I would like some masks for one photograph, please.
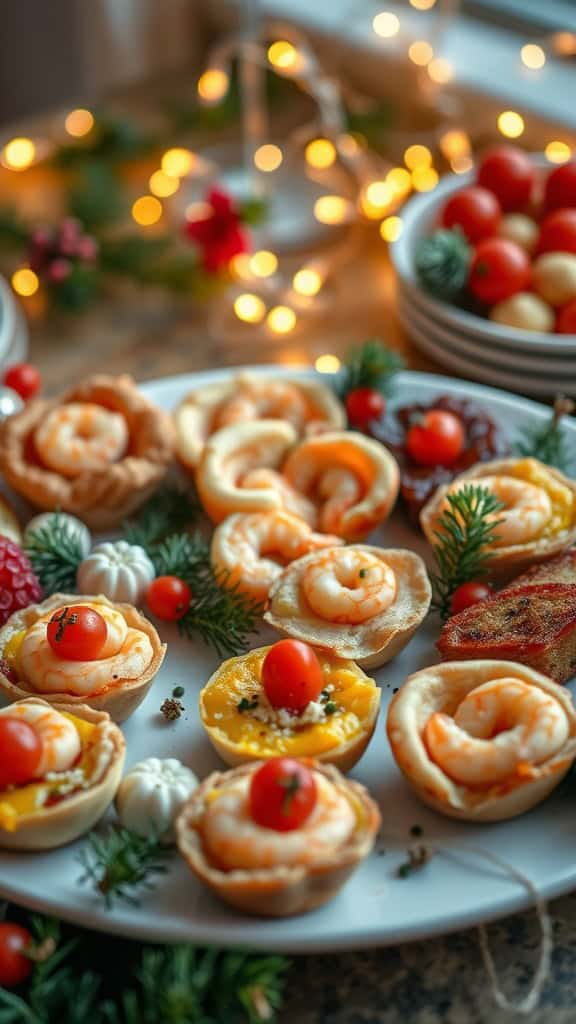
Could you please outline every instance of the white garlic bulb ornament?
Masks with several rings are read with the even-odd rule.
[[[0,422],[4,421],[8,417],[22,410],[25,403],[19,394],[11,388],[7,386],[0,386]]]
[[[103,594],[112,601],[126,602],[137,605],[141,603],[148,587],[156,575],[154,565],[142,547],[121,540],[101,543],[95,547],[90,555],[81,562],[77,574],[77,584],[80,594]]]
[[[138,763],[129,771],[122,781],[116,795],[115,802],[121,824],[126,828],[142,836],[156,835],[167,843],[173,842],[175,837],[173,826],[176,818],[189,797],[198,784],[198,779],[192,771],[175,758],[161,759],[152,757]]]
[[[74,516],[58,512],[45,512],[34,517],[26,526],[24,537],[24,543],[29,542],[30,534],[40,529],[58,524],[71,542],[78,544],[83,559],[89,554],[92,544],[92,538],[89,530],[81,520]]]

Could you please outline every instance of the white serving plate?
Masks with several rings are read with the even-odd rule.
[[[386,841],[384,857],[373,853],[332,904],[310,914],[286,920],[253,919],[232,911],[201,887],[177,858],[154,892],[144,894],[138,907],[117,903],[111,911],[87,888],[77,885],[81,870],[76,858],[82,841],[57,851],[37,854],[0,853],[0,896],[96,929],[152,940],[188,940],[199,943],[293,952],[343,950],[396,943],[467,927],[526,907],[530,901],[526,889],[497,867],[461,850],[462,843],[484,848],[524,872],[544,896],[557,896],[576,887],[576,805],[570,784],[528,815],[508,823],[478,826],[451,821],[421,806],[405,784],[389,752],[385,731],[386,707],[393,691],[413,671],[438,660],[433,645],[439,628],[432,617],[397,660],[375,673],[383,692],[383,708],[371,746],[352,774],[368,786],[382,809],[384,829],[408,839],[411,826],[419,824],[426,834],[460,846],[434,858],[425,869],[403,881],[396,876],[397,867],[405,858],[404,839]],[[178,639],[175,629],[161,628],[169,646],[167,658],[149,696],[124,728],[128,746],[127,765],[149,755],[179,757],[202,776],[220,765],[199,724],[196,711],[196,694],[219,660],[199,643],[194,645]],[[545,407],[507,393],[439,376],[408,372],[399,375],[396,402],[429,401],[445,393],[477,400],[510,435],[550,414]],[[192,387],[226,376],[227,370],[155,381],[142,386],[147,394],[168,410]],[[375,535],[382,545],[407,546],[426,555],[426,544],[399,513]],[[157,709],[176,684],[185,686],[185,715],[175,723],[165,723]],[[256,642],[274,640],[272,631],[262,631]],[[566,427],[576,437],[576,424],[571,420]],[[270,366],[257,371],[270,373]]]

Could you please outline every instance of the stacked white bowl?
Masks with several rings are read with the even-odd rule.
[[[440,300],[427,293],[419,283],[415,267],[415,257],[419,242],[438,228],[442,209],[449,196],[475,180],[473,172],[467,175],[450,175],[441,180],[435,191],[414,196],[402,210],[403,230],[401,236],[391,247],[391,254],[398,280],[399,317],[404,328],[416,347],[442,365],[469,379],[526,394],[550,396],[560,393],[576,397],[576,335],[533,332],[501,325]],[[534,158],[541,167],[544,163],[543,158]]]
[[[28,349],[28,331],[25,318],[19,305],[8,283],[4,278],[0,277],[0,368],[25,360]]]

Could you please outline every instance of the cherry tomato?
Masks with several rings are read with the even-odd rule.
[[[576,162],[568,162],[551,170],[546,180],[544,192],[544,203],[546,211],[569,207],[576,207]]]
[[[481,160],[478,170],[478,184],[491,191],[497,198],[504,211],[513,211],[522,209],[529,203],[536,178],[536,170],[529,157],[524,151],[513,146],[502,145],[489,150]]]
[[[537,249],[538,253],[553,252],[563,252],[576,253],[576,209],[561,208],[552,212],[542,221]]]
[[[466,439],[464,425],[460,418],[451,412],[438,409],[432,409],[423,414],[420,421],[414,422],[410,427],[406,436],[406,449],[411,459],[418,464],[427,466],[444,465],[449,466],[458,459],[464,448]]]
[[[34,778],[42,755],[42,742],[38,734],[30,724],[22,719],[5,715],[0,715],[0,790],[5,788],[9,785],[22,785]]]
[[[475,604],[486,600],[491,597],[493,592],[491,587],[485,583],[477,581],[471,581],[463,584],[455,590],[451,602],[451,613],[456,614]]]
[[[487,189],[476,186],[470,186],[460,190],[447,201],[442,214],[442,224],[448,228],[459,227],[471,243],[475,243],[496,233],[501,217],[501,208],[497,198]]]
[[[182,618],[189,609],[191,601],[191,590],[187,583],[178,577],[174,576],[159,576],[149,585],[146,595],[146,600],[151,612],[158,618],[165,621],[176,621]]]
[[[105,619],[94,609],[81,605],[72,605],[57,610],[49,621],[47,629],[47,637],[49,645],[58,656],[67,660],[78,661],[92,661],[98,658],[107,638],[107,625]]]
[[[531,272],[530,258],[520,246],[510,240],[502,238],[490,238],[479,243],[475,251],[469,273],[468,286],[473,295],[486,305],[494,305],[521,291],[527,290],[530,282]]]
[[[312,701],[317,700],[324,686],[324,678],[321,665],[314,649],[306,643],[291,639],[284,639],[273,645],[265,656],[262,666],[262,683],[266,696],[273,707],[285,708],[295,712],[300,712]]]
[[[317,799],[317,789],[313,773],[306,765],[292,758],[273,758],[258,768],[252,777],[249,796],[251,818],[260,826],[282,832],[298,829],[309,817],[315,807]]]
[[[32,945],[32,937],[29,931],[18,925],[4,922],[0,924],[0,985],[9,988],[13,988],[25,981],[32,971],[33,963],[23,952]]]
[[[345,400],[345,406],[349,422],[355,427],[363,430],[370,422],[380,419],[385,410],[386,404],[385,400],[381,393],[371,388],[366,387],[355,389],[348,393]]]
[[[566,334],[576,334],[576,299],[573,299],[565,305],[559,310],[556,323],[556,332]]]
[[[22,399],[26,401],[38,393],[41,386],[41,377],[39,372],[33,365],[25,363],[11,365],[5,372],[3,378],[3,383],[18,393]]]

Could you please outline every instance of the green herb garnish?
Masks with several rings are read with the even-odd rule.
[[[570,444],[568,436],[562,428],[562,420],[564,416],[572,414],[575,408],[575,404],[572,400],[559,396],[554,403],[553,410],[550,417],[546,423],[527,427],[524,438],[515,443],[513,447],[514,454],[524,457],[532,457],[569,475],[575,473],[575,467],[573,453],[575,443]]]
[[[133,905],[139,905],[132,890],[141,888],[149,890],[156,886],[152,876],[167,873],[166,861],[172,854],[170,848],[160,845],[158,836],[141,836],[124,828],[110,827],[105,837],[92,832],[87,838],[87,846],[79,852],[77,858],[84,869],[84,873],[79,880],[80,884],[89,883],[104,899],[107,907],[112,906],[115,899],[122,900]]]
[[[463,292],[467,281],[472,251],[461,231],[457,229],[441,229],[419,242],[416,252],[415,263],[418,279],[429,293],[443,300],[452,300],[459,297]]]
[[[250,700],[243,697],[237,705],[237,710],[240,712],[251,711],[258,707],[258,698],[256,697]]]
[[[68,593],[76,591],[76,580],[78,568],[84,557],[80,540],[66,527],[65,522],[59,514],[55,514],[49,521],[27,533],[23,548],[31,563],[32,567],[42,586],[45,596],[58,592]]]
[[[343,401],[349,393],[359,388],[369,388],[378,391],[384,395],[388,395],[392,392],[394,375],[404,367],[404,362],[400,355],[386,347],[384,343],[377,339],[372,339],[365,342],[360,346],[351,350],[337,380],[337,393]]]

